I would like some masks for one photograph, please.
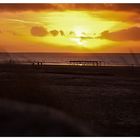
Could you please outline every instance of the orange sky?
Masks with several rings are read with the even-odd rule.
[[[140,53],[140,46],[139,48],[140,40],[140,4],[0,4],[0,51],[17,52],[64,52],[101,53],[116,53],[120,52],[124,53],[130,51],[130,48],[134,52]]]

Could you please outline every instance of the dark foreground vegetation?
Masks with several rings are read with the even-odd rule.
[[[6,64],[1,64],[0,67],[0,133],[1,136],[140,136],[140,67],[101,67],[67,66],[44,66],[40,67],[28,65]]]

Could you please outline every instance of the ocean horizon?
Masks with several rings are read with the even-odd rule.
[[[140,65],[140,53],[46,53],[42,52],[38,53],[32,52],[24,53],[26,52],[19,52],[9,53],[1,52],[0,55],[0,61],[1,63],[7,61],[12,60],[16,62],[22,63],[23,62],[25,63],[37,61],[41,62],[40,61],[44,62],[48,64],[57,64],[61,65],[61,64],[65,65],[69,64],[69,61],[104,61],[107,66],[120,65]]]

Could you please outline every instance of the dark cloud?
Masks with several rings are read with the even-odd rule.
[[[60,30],[60,32],[61,36],[65,36],[65,35],[64,31]]]
[[[106,4],[100,4],[94,3],[96,4],[92,3],[93,4],[89,3],[85,4],[87,3],[83,4],[61,4],[61,7],[59,4],[58,7],[60,7],[62,9],[77,10],[89,10],[93,11],[92,10],[96,11],[97,9],[97,11],[100,10],[106,10],[119,11],[123,11],[136,12],[140,12],[140,4],[132,4],[134,3],[130,4],[132,3],[126,4],[127,3],[121,4],[110,4],[112,3],[108,4],[110,3]]]
[[[14,11],[12,12],[21,11],[37,11],[48,10],[52,10],[56,9],[57,11],[57,6],[56,6],[52,4],[36,4],[30,3],[32,4],[28,3],[19,3],[13,4],[15,3],[10,3],[8,4],[0,4],[0,11]]]
[[[52,30],[51,32],[50,30],[50,34],[54,36],[56,36],[60,33],[56,30]]]
[[[69,34],[70,35],[75,36],[75,32],[74,31],[70,31]]]
[[[31,34],[34,36],[46,36],[48,33],[47,29],[41,26],[35,26],[31,28]]]
[[[103,32],[99,38],[107,39],[115,41],[130,41],[128,40],[133,41],[140,41],[140,28],[138,27],[133,27],[131,28],[130,28],[114,32],[111,32],[107,31]]]
[[[132,3],[126,4],[96,4],[92,3],[91,5],[91,3],[85,4],[87,3],[81,4],[83,3],[79,4],[68,4],[70,3],[62,4],[28,4],[30,3],[26,4],[21,4],[22,3],[18,4],[0,4],[0,11],[27,11],[29,10],[34,11],[38,11],[47,10],[45,11],[53,10],[51,11],[56,10],[54,11],[58,10],[62,11],[60,10],[107,10],[120,11],[124,11],[135,12],[140,13],[140,6],[139,2],[138,4],[130,4]]]
[[[40,36],[41,37],[50,35],[54,36],[54,37],[59,35],[60,33],[61,36],[65,36],[65,35],[64,31],[60,30],[61,31],[55,30],[53,30],[49,31],[45,28],[41,26],[34,26],[30,29],[32,30],[30,31],[33,36]]]
[[[81,38],[81,41],[92,39],[93,39],[93,37],[87,36],[83,37],[79,37]]]

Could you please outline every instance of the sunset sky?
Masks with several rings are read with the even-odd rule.
[[[140,4],[52,4],[0,4],[0,51],[3,52],[7,51],[8,52],[53,52],[92,53],[127,53],[133,50],[133,52],[140,53]]]

